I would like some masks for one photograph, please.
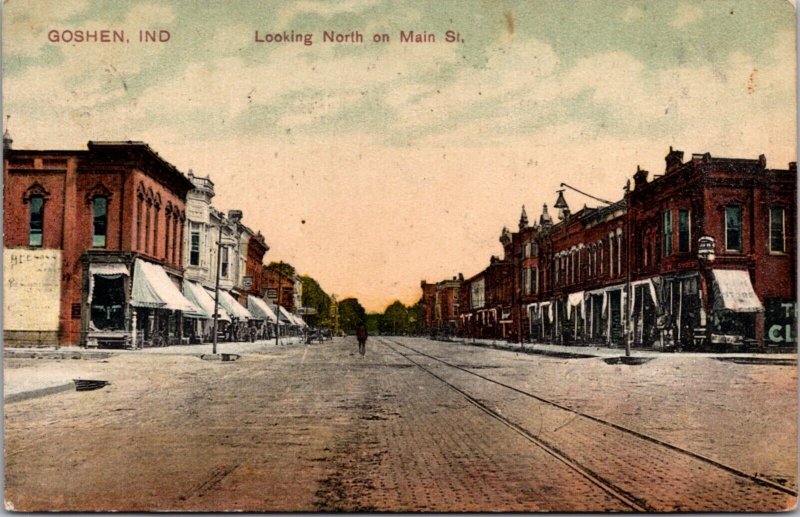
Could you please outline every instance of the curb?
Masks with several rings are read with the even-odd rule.
[[[72,380],[63,384],[27,391],[11,394],[4,397],[4,402],[7,404],[42,397],[53,394],[62,392],[75,390],[76,386]]]

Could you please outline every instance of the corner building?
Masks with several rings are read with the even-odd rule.
[[[693,155],[684,163],[683,152],[670,149],[664,173],[649,180],[649,171],[636,170],[632,189],[624,200],[572,213],[561,191],[555,205],[559,221],[554,223],[545,205],[538,224],[529,225],[523,208],[519,231],[513,234],[509,247],[515,263],[514,319],[523,341],[623,346],[627,337],[633,346],[663,349],[719,348],[730,349],[793,345],[795,338],[796,274],[796,163],[785,169],[768,169],[764,155],[756,159],[713,158],[709,153]]]
[[[12,150],[10,137],[6,134],[4,141],[4,209],[5,337],[7,345],[40,343],[94,346],[129,346],[146,342],[164,344],[181,342],[182,316],[197,308],[181,295],[182,268],[186,194],[193,186],[186,177],[143,142],[88,142],[88,150]]]

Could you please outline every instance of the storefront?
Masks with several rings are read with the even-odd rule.
[[[230,293],[221,289],[219,291],[219,302],[230,317],[230,323],[223,329],[219,338],[224,341],[232,342],[249,340],[248,322],[252,317],[248,310],[238,302],[235,299]]]
[[[265,301],[250,294],[247,298],[248,309],[253,319],[251,321],[251,328],[256,328],[255,339],[267,339],[274,338],[275,334],[275,330],[277,323],[277,318],[275,314]]]
[[[178,287],[177,280],[172,280],[162,266],[136,258],[134,262],[134,271],[130,301],[132,322],[132,338],[136,348],[147,346],[167,346],[183,343],[183,329],[182,320],[184,315],[196,317],[204,315],[203,310],[185,298]]]
[[[183,295],[189,300],[202,310],[202,314],[194,314],[184,315],[184,336],[188,338],[189,342],[196,343],[211,342],[213,339],[213,318],[215,303],[211,294],[199,284],[195,282],[184,280],[183,285]],[[223,325],[227,326],[231,321],[230,316],[220,303],[217,308],[218,316],[218,328]]]
[[[764,309],[753,288],[748,271],[713,269],[711,273],[712,280],[710,330],[710,340],[712,346],[730,346],[753,345],[756,341],[756,318],[761,316]]]

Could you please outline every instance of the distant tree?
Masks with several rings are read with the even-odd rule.
[[[422,334],[424,322],[424,308],[422,298],[409,308],[408,307],[409,321],[409,325],[408,332],[411,334]]]
[[[398,335],[399,334],[407,334],[409,331],[409,312],[407,307],[398,300],[396,300],[386,308],[383,314],[382,323],[382,333]]]
[[[378,335],[381,333],[382,321],[383,315],[379,313],[370,313],[366,315],[366,324],[369,335]]]
[[[366,311],[356,298],[347,298],[339,302],[339,317],[341,329],[346,333],[350,334],[354,333],[359,324],[366,321]]]
[[[309,325],[317,327],[321,327],[332,328],[332,324],[330,310],[332,300],[330,296],[323,290],[318,282],[313,278],[307,275],[302,275],[300,278],[302,285],[302,303],[304,307],[312,308],[316,310],[316,314],[307,315],[305,318]]]

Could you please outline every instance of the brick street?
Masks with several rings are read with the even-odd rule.
[[[207,362],[188,355],[119,353],[105,359],[55,360],[5,358],[5,369],[82,371],[85,377],[108,380],[112,384],[98,391],[58,393],[5,405],[6,505],[17,510],[92,510],[429,511],[776,510],[794,507],[796,496],[796,365],[739,364],[685,354],[663,355],[637,366],[607,364],[600,358],[572,359],[531,355],[414,338],[371,337],[365,358],[358,355],[352,337],[312,346],[297,345],[244,354],[238,362]]]

